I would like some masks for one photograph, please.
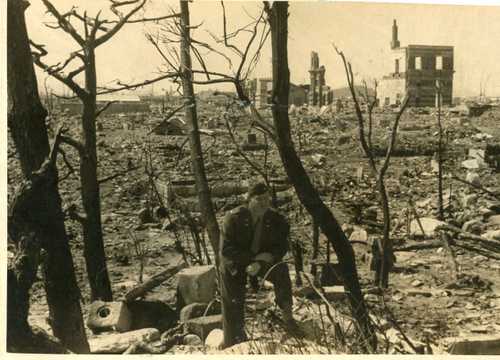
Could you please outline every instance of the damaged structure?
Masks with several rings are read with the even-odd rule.
[[[319,106],[328,105],[333,102],[333,92],[330,87],[326,85],[325,78],[325,74],[326,70],[323,64],[320,67],[319,56],[314,50],[311,54],[311,67],[309,71],[310,77],[310,85],[308,91],[308,104],[311,106]]]
[[[254,102],[255,106],[259,109],[269,106],[272,102],[272,78],[258,78],[250,81],[247,87],[251,98]],[[303,85],[297,85],[290,83],[289,98],[289,105],[301,106],[307,103],[307,87]]]
[[[316,106],[320,107],[324,105],[329,105],[333,103],[333,90],[325,83],[325,74],[326,70],[324,65],[320,65],[318,53],[313,51],[311,54],[311,67],[309,71],[310,77],[310,84],[306,84],[296,85],[290,82],[289,101],[289,105],[301,106],[303,105]],[[247,91],[255,105],[259,109],[264,108],[272,103],[272,78],[257,78],[247,82]]]
[[[391,57],[392,71],[379,82],[378,97],[382,106],[399,105],[409,91],[411,95],[409,106],[438,106],[438,84],[441,89],[441,105],[451,105],[453,97],[454,51],[453,46],[411,45],[401,48],[398,36],[398,27],[395,19],[392,28]]]

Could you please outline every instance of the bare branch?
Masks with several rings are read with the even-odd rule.
[[[341,51],[333,44],[333,46],[338,55],[342,58],[343,63],[349,88],[353,99],[356,113],[358,120],[358,124],[360,140],[363,149],[365,153],[368,158],[370,166],[373,172],[377,174],[378,172],[372,151],[369,147],[366,141],[364,130],[364,118],[362,114],[360,106],[359,101],[356,94],[354,82],[354,78],[351,65],[346,59],[344,53]]]
[[[145,4],[146,0],[141,0],[138,6],[129,11],[129,13],[121,18],[121,20],[110,30],[100,37],[95,40],[94,45],[96,47],[100,46],[107,41],[117,33],[133,15],[141,9]],[[137,3],[137,0],[132,1],[120,2],[113,1],[112,9],[115,9],[120,6]],[[44,0],[42,1],[48,1]]]
[[[97,95],[107,94],[116,92],[129,89],[133,89],[151,84],[165,79],[169,79],[174,78],[179,75],[175,74],[169,73],[168,74],[157,77],[157,78],[146,80],[140,83],[132,84],[124,84],[118,81],[118,85],[121,87],[115,88],[107,89],[100,91],[97,92]]]
[[[383,177],[388,167],[390,159],[396,139],[398,126],[400,119],[408,104],[411,96],[407,94],[404,99],[399,111],[394,122],[391,132],[391,139],[389,145],[387,149],[386,156],[383,164],[380,170],[380,173]]]
[[[60,138],[61,142],[64,143],[65,143],[75,148],[78,152],[80,156],[83,156],[86,152],[84,145],[80,142],[70,137],[65,135],[61,135]]]
[[[243,52],[235,46],[229,43],[228,39],[227,28],[227,21],[225,7],[223,0],[221,3],[223,14],[223,37],[225,46],[232,49],[238,54],[242,57],[243,57]]]
[[[83,47],[85,44],[85,40],[78,34],[76,30],[72,25],[67,18],[68,16],[73,14],[74,7],[69,13],[64,15],[60,14],[53,4],[48,0],[42,0],[49,13],[56,18],[60,27],[74,39],[77,43]]]
[[[83,98],[88,94],[77,84],[73,81],[71,77],[65,76],[59,72],[53,70],[53,67],[51,67],[41,61],[41,57],[45,56],[47,53],[43,45],[39,45],[30,40],[30,44],[37,49],[40,53],[32,52],[33,62],[39,67],[58,80],[70,88],[78,97]]]
[[[65,180],[74,173],[76,172],[68,160],[66,156],[66,154],[63,149],[59,148],[58,151],[62,156],[64,162],[68,168],[69,170],[67,174],[59,178],[60,183],[61,182]]]
[[[95,113],[95,118],[97,119],[101,114],[102,113],[109,108],[112,104],[117,102],[117,100],[114,100],[107,102],[102,108]]]

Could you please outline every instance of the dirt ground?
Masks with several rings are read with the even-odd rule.
[[[371,291],[373,274],[369,269],[370,249],[369,242],[381,233],[378,227],[364,223],[354,224],[354,208],[360,208],[364,214],[367,209],[378,205],[374,179],[360,149],[354,113],[343,113],[319,117],[309,114],[291,116],[294,140],[306,169],[319,189],[325,202],[350,234],[354,228],[367,230],[366,245],[358,242],[354,245],[359,273],[366,299],[377,323],[385,329],[398,327],[415,342],[429,343],[435,353],[443,350],[448,337],[497,334],[500,330],[500,262],[470,251],[453,247],[459,271],[459,280],[455,278],[449,252],[444,247],[396,252],[396,264],[390,279],[390,286],[384,296],[386,306],[392,312],[396,324],[391,323],[378,295]],[[140,219],[146,208],[159,206],[149,187],[144,167],[147,156],[151,155],[152,164],[160,182],[192,178],[188,145],[181,146],[186,137],[150,134],[150,130],[161,117],[147,115],[142,118],[111,115],[101,118],[102,128],[98,135],[99,177],[104,179],[118,173],[123,173],[101,184],[102,210],[108,268],[115,299],[119,300],[139,279],[140,262],[130,246],[133,234],[146,249],[147,258],[143,278],[154,275],[182,257],[175,249],[174,231],[164,229],[169,221],[155,217],[146,223]],[[422,238],[411,238],[408,230],[409,198],[413,199],[419,217],[436,217],[437,191],[437,177],[431,166],[432,155],[437,145],[438,131],[434,109],[428,109],[427,114],[409,110],[402,119],[396,150],[407,149],[406,156],[393,156],[386,179],[390,198],[392,233],[396,249],[440,239],[438,235]],[[451,178],[450,173],[465,180],[468,171],[460,164],[467,159],[469,149],[484,149],[487,143],[500,143],[500,110],[493,109],[476,118],[467,118],[452,114],[445,108],[443,119],[446,136],[445,189],[447,193],[446,222],[462,227],[469,220],[478,220],[470,227],[477,236],[500,229],[500,223],[489,220],[499,213],[500,200]],[[207,172],[213,186],[226,182],[257,178],[257,173],[237,153],[222,121],[218,126],[210,128],[211,134],[202,136],[204,146]],[[279,209],[289,217],[292,229],[292,241],[299,241],[304,249],[305,271],[310,269],[312,229],[310,218],[301,207],[292,189],[287,202]],[[72,237],[71,244],[85,316],[89,305],[89,287],[86,279],[81,232],[78,224],[67,220],[67,228]],[[33,286],[30,322],[50,330],[46,320],[48,313],[43,284],[40,278]],[[64,205],[79,203],[79,175],[73,174],[59,185]],[[374,143],[382,147],[387,142],[388,126],[394,115],[387,111],[376,113]],[[500,195],[499,172],[490,166],[476,170],[481,186]],[[175,281],[168,281],[154,290],[148,297],[175,305]],[[266,158],[271,178],[281,179],[286,178],[276,148],[272,144]],[[270,292],[268,288],[257,295],[249,295],[249,320],[271,316],[258,308],[256,297],[266,300]],[[20,178],[20,172],[14,156],[9,156],[9,195]],[[394,353],[409,352],[400,337],[385,331],[391,345],[386,351]],[[257,142],[264,143],[261,133],[248,128],[242,119],[236,129],[238,142],[244,143],[248,132],[257,133]],[[189,231],[184,226],[177,226],[177,235],[188,252],[195,253]],[[218,219],[239,199],[236,195],[216,202]],[[59,115],[50,124],[65,120],[74,136],[78,136],[77,118]],[[260,164],[264,164],[265,150],[245,152],[251,159]],[[206,118],[216,118],[221,110],[207,105],[201,114]],[[300,315],[305,301],[296,288],[296,311]],[[170,353],[204,352],[179,346],[172,349]],[[68,157],[74,168],[78,168],[77,156],[68,148]],[[333,307],[347,313],[345,301],[331,302]],[[320,259],[325,259],[326,240],[321,236]],[[183,217],[173,209],[168,209],[175,221]],[[261,329],[254,332],[262,337],[267,333],[260,322]],[[376,223],[382,223],[382,211],[377,211]],[[61,177],[69,170],[60,162]],[[488,140],[476,134],[491,134]],[[316,343],[324,345],[324,340],[317,339]],[[124,256],[130,259],[129,264],[123,261]],[[10,142],[9,153],[14,152]],[[336,262],[333,252],[331,261]]]

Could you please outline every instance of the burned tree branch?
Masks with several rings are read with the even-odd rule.
[[[95,117],[96,118],[97,118],[112,105],[112,104],[118,102],[115,100],[107,102],[101,109],[100,109],[96,112]]]

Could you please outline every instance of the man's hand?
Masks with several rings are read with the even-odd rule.
[[[253,259],[256,261],[262,261],[268,263],[273,263],[273,257],[271,253],[266,252],[264,253],[260,253]]]
[[[260,263],[258,261],[254,261],[256,262],[253,262],[249,265],[246,267],[246,271],[248,275],[254,276],[258,273],[261,267]]]

